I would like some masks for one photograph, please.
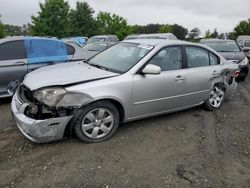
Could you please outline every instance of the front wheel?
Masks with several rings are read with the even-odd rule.
[[[76,136],[80,139],[85,142],[91,143],[98,142],[106,140],[112,136],[113,136],[116,131],[117,131],[119,124],[119,113],[116,107],[111,103],[107,101],[99,101],[86,106],[85,108],[81,109],[74,127]]]
[[[211,111],[215,109],[218,109],[221,105],[223,101],[225,96],[225,92],[220,86],[216,85],[214,85],[209,94],[209,98],[205,101],[205,105],[206,109],[210,110]]]

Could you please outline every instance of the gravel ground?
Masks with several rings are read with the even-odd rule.
[[[82,187],[104,188],[143,187],[158,187],[183,188],[187,187],[208,188],[250,188],[250,77],[246,81],[239,84],[238,91],[233,100],[225,102],[221,109],[214,112],[205,111],[200,107],[181,112],[134,122],[122,125],[117,134],[108,141],[96,144],[85,144],[74,138],[66,138],[62,141],[49,144],[32,144],[21,135],[11,118],[9,105],[10,99],[0,100],[0,187]]]

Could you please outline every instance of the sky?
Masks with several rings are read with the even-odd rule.
[[[125,18],[130,25],[138,24],[143,25],[152,23],[167,24],[172,24],[176,23],[182,25],[190,30],[195,27],[200,28],[204,32],[209,29],[212,31],[215,27],[220,32],[229,32],[242,20],[250,18],[249,10],[250,4],[250,0],[86,0],[96,12],[95,15],[100,11],[104,11],[117,14]],[[0,14],[2,15],[1,19],[5,24],[22,25],[31,22],[30,15],[36,15],[39,10],[39,2],[44,2],[44,0],[0,0]],[[78,0],[68,0],[71,7],[75,7],[76,1]]]

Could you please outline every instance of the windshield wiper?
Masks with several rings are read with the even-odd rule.
[[[96,64],[87,63],[90,65],[98,68],[104,70],[111,71],[107,68]]]
[[[225,50],[221,50],[218,52],[237,52],[235,51],[231,51]]]

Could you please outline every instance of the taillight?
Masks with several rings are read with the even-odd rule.
[[[234,72],[233,77],[237,78],[239,76],[240,72],[238,69],[236,72],[235,70],[235,74]]]

